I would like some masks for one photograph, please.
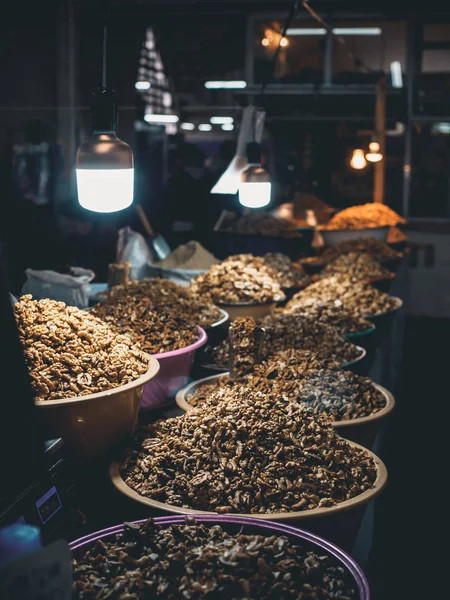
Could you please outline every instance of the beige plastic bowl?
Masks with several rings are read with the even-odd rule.
[[[90,459],[106,454],[113,446],[132,434],[137,422],[140,401],[145,384],[155,377],[159,370],[159,364],[157,360],[149,356],[149,367],[146,373],[131,383],[106,391],[78,397],[57,400],[35,401],[40,421],[47,439],[59,437],[63,438],[65,448],[73,459]]]
[[[319,508],[303,511],[258,514],[228,513],[236,515],[266,520],[279,521],[300,521],[320,518],[332,515],[337,515],[350,510],[367,503],[378,495],[386,485],[387,479],[387,471],[383,462],[374,454],[365,448],[351,441],[347,441],[350,446],[359,448],[370,454],[375,463],[377,470],[377,475],[374,483],[372,487],[361,494],[351,499],[340,503],[334,506]],[[120,473],[120,462],[113,462],[110,466],[109,474],[112,482],[117,490],[132,500],[148,507],[169,513],[180,514],[217,514],[209,511],[203,511],[176,506],[156,501],[140,495],[125,483]]]
[[[231,321],[232,321],[239,317],[252,317],[256,320],[259,320],[272,313],[277,304],[276,302],[263,303],[265,304],[253,303],[220,304],[217,306],[227,312]]]

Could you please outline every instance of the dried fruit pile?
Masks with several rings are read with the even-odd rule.
[[[340,274],[345,275],[352,281],[372,281],[384,279],[392,277],[392,273],[383,267],[367,253],[360,253],[353,252],[343,255],[328,263],[324,270],[318,275],[321,279]]]
[[[351,445],[335,433],[331,423],[292,402],[289,414],[264,395],[251,392],[246,399],[239,398],[215,405],[205,404],[179,417],[159,421],[149,428],[149,437],[135,439],[135,445],[128,452],[120,470],[125,483],[142,496],[177,506],[221,513],[231,512],[256,514],[298,511],[332,506],[359,495],[373,486],[377,472],[373,459],[366,451]]]
[[[31,295],[25,295],[13,307],[20,337],[36,400],[51,400],[83,396],[117,387],[136,380],[148,370],[148,360],[127,336],[121,336],[99,319],[85,311],[48,299],[33,301]]]
[[[303,299],[299,298],[291,302],[284,312],[293,312],[301,316],[305,316],[318,322],[333,327],[343,336],[367,331],[373,328],[373,324],[369,321],[361,317],[354,315],[341,305],[329,304],[310,298]]]
[[[351,229],[362,229],[389,226],[395,226],[399,224],[405,224],[407,221],[385,204],[371,202],[363,205],[353,206],[342,210],[333,216],[327,224],[320,227],[322,229],[334,230]]]
[[[291,373],[289,378],[285,377],[286,361],[280,352],[246,375],[235,381],[228,377],[222,377],[213,384],[206,384],[198,388],[186,401],[193,406],[200,406],[206,402],[210,405],[227,402],[231,399],[246,398],[253,392],[261,393],[254,396],[256,401],[260,396],[267,399],[289,414],[292,409],[292,403],[303,405],[318,415],[329,417],[335,422],[366,417],[380,411],[386,404],[386,398],[373,384],[370,378],[364,377],[331,366],[303,369],[299,369],[297,365],[290,365]]]
[[[191,291],[194,296],[202,299],[206,298],[217,304],[236,303],[266,303],[284,300],[285,296],[279,284],[273,271],[263,263],[260,268],[255,268],[238,258],[234,260],[228,260],[217,265],[213,265],[207,272],[196,277],[191,284]]]
[[[398,307],[398,299],[389,295],[379,291],[371,286],[356,282],[356,283],[351,282],[348,277],[341,275],[335,275],[318,281],[299,292],[287,303],[286,308],[288,311],[304,303],[315,301],[337,306],[342,306],[354,315],[362,318],[379,314]]]
[[[124,524],[124,531],[111,541],[98,541],[79,559],[73,561],[73,598],[80,600],[126,599],[143,600],[150,598],[175,599],[249,599],[302,598],[310,600],[358,600],[351,575],[334,558],[323,550],[317,555],[317,549],[305,542],[300,545],[284,536],[252,535],[241,532],[234,534],[227,533],[220,525],[201,524],[187,517],[184,523],[161,527],[150,519],[142,524]]]
[[[135,301],[136,300],[147,299],[154,305],[156,312],[164,311],[169,313],[174,316],[179,316],[193,325],[198,325],[204,327],[209,326],[223,317],[222,313],[215,305],[193,297],[188,288],[176,284],[171,281],[163,279],[149,279],[140,281],[133,281],[124,286],[116,286],[114,297],[110,300],[106,299],[106,303],[111,304],[115,303],[118,299]]]
[[[196,327],[185,320],[155,308],[151,299],[146,297],[134,297],[125,297],[110,305],[102,303],[98,304],[93,308],[92,313],[110,325],[119,333],[126,334],[146,352],[150,354],[158,354],[184,348],[194,343],[198,338],[198,331]]]

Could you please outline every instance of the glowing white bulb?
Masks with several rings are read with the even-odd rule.
[[[286,37],[282,37],[280,41],[280,46],[283,47],[287,47],[289,43],[288,39]]]
[[[79,204],[84,208],[96,212],[105,213],[114,212],[125,209],[131,205],[133,201],[134,173],[134,168],[128,169],[76,169]]]
[[[366,167],[367,163],[362,149],[354,149],[352,157],[350,161],[350,166],[355,169],[362,169]]]
[[[212,129],[212,125],[208,123],[204,124],[199,124],[198,126],[198,130],[201,131],[205,131],[205,132],[213,130]]]
[[[221,126],[222,130],[226,131],[230,131],[234,130],[234,125],[231,123],[226,123]]]
[[[271,182],[241,182],[239,185],[239,201],[242,206],[250,208],[260,208],[266,206],[270,203],[271,195]]]
[[[191,131],[195,129],[195,125],[192,123],[188,122],[184,122],[179,126],[184,130]]]
[[[269,41],[266,37],[261,40],[261,44],[266,47],[269,45]]]

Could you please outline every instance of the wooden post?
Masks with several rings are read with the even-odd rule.
[[[382,160],[374,164],[374,179],[373,202],[384,203],[385,166],[386,162],[385,144],[386,138],[386,77],[383,75],[378,81],[376,87],[375,127],[375,131],[377,135],[377,140],[380,145],[380,151],[383,156]]]

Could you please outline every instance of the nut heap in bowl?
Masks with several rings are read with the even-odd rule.
[[[124,297],[112,304],[98,303],[91,312],[117,330],[119,333],[128,335],[133,341],[139,343],[142,350],[150,354],[159,354],[184,348],[194,343],[198,338],[198,329],[187,321],[156,308],[149,297]]]
[[[284,311],[287,313],[291,312],[314,319],[316,322],[331,326],[337,330],[342,336],[346,336],[366,332],[373,329],[374,325],[369,321],[359,316],[353,314],[342,305],[331,304],[310,298],[295,298]]]
[[[199,386],[186,400],[192,406],[199,406],[207,402],[211,405],[226,402],[231,398],[247,398],[250,393],[255,393],[255,401],[267,398],[288,414],[299,404],[321,416],[328,417],[334,422],[358,419],[376,414],[386,406],[386,396],[374,386],[372,380],[341,369],[337,365],[331,366],[318,363],[317,368],[312,368],[313,360],[304,368],[301,362],[295,364],[295,355],[289,354],[296,351],[284,351],[274,355],[247,374],[234,381],[228,376],[219,377],[215,382]],[[288,376],[283,372],[288,370]]]
[[[234,216],[227,219],[223,222],[219,231],[223,232],[272,237],[295,238],[300,236],[296,225],[284,219],[275,217],[263,211],[252,211],[250,214],[242,216]]]
[[[393,277],[392,273],[383,267],[367,253],[362,253],[352,252],[340,256],[327,264],[323,271],[319,275],[320,280],[334,275],[346,275],[350,280],[367,282],[385,279],[389,279]]]
[[[37,401],[44,401],[85,396],[113,389],[136,380],[149,369],[149,357],[142,354],[141,350],[128,336],[120,335],[105,323],[92,314],[50,299],[34,301],[30,295],[25,295],[14,305],[13,309],[26,362],[31,378],[32,387]]]
[[[306,274],[301,265],[294,265],[289,257],[281,253],[266,253],[263,258],[266,264],[275,271],[281,286],[286,289],[291,288],[297,288],[306,286],[310,281],[310,277]]]
[[[300,532],[293,534],[273,525],[256,525],[251,520],[235,522],[229,518],[213,522],[204,517],[198,519],[175,517],[171,523],[157,523],[152,519],[139,523],[125,523],[123,528],[107,537],[75,550],[73,565],[73,599],[111,600],[116,599],[143,600],[151,598],[160,599],[243,599],[273,600],[277,598],[304,598],[310,600],[361,600],[360,583],[355,580],[355,570],[338,550],[324,547],[321,540]]]
[[[322,279],[302,290],[291,299],[286,306],[287,311],[293,308],[304,302],[311,301],[318,301],[328,304],[338,306],[342,306],[353,315],[358,317],[365,318],[380,314],[398,307],[399,300],[368,285],[358,282],[352,282],[348,277],[341,275],[336,275]]]
[[[134,440],[135,444],[128,452],[120,468],[120,472],[125,484],[142,496],[174,506],[218,513],[271,514],[331,507],[354,498],[372,488],[377,478],[377,467],[373,457],[368,451],[353,445],[336,435],[331,423],[299,406],[293,406],[289,415],[270,399],[257,398],[251,392],[246,400],[239,398],[216,405],[205,404],[179,417],[160,421],[149,427],[149,437]]]
[[[274,277],[273,271],[263,263],[259,269],[249,265],[239,257],[233,260],[230,259],[212,267],[205,273],[198,276],[193,280],[190,290],[195,297],[203,299],[207,298],[218,305],[247,303],[248,304],[263,304],[274,303],[286,299],[278,281]]]
[[[189,288],[175,284],[174,282],[164,279],[146,279],[148,280],[133,281],[124,286],[116,286],[117,290],[112,301],[106,300],[106,303],[113,304],[118,299],[126,300],[130,299],[131,301],[144,299],[157,308],[158,312],[163,311],[167,312],[174,316],[181,317],[193,325],[198,325],[202,327],[207,327],[220,320],[223,316],[218,307],[213,304],[194,297],[190,292]]]
[[[377,228],[381,227],[390,226],[394,227],[400,224],[406,224],[406,220],[399,215],[389,207],[384,204],[378,203],[368,203],[363,205],[353,206],[340,211],[334,215],[326,225],[319,226],[322,230],[351,230]]]
[[[335,328],[317,322],[308,316],[285,312],[269,315],[260,322],[265,331],[265,338],[263,344],[262,356],[267,357],[276,352],[288,349],[299,349],[308,350],[316,353],[319,359],[331,359],[336,361],[340,364],[346,364],[361,357],[361,350],[353,344],[345,340]],[[212,351],[213,364],[226,369],[229,364],[229,344],[225,341]]]
[[[327,264],[335,260],[341,256],[351,253],[367,253],[375,260],[379,262],[396,259],[402,254],[394,250],[385,242],[370,237],[368,238],[359,238],[342,242],[334,247],[326,248],[317,258],[317,262],[321,262]]]

